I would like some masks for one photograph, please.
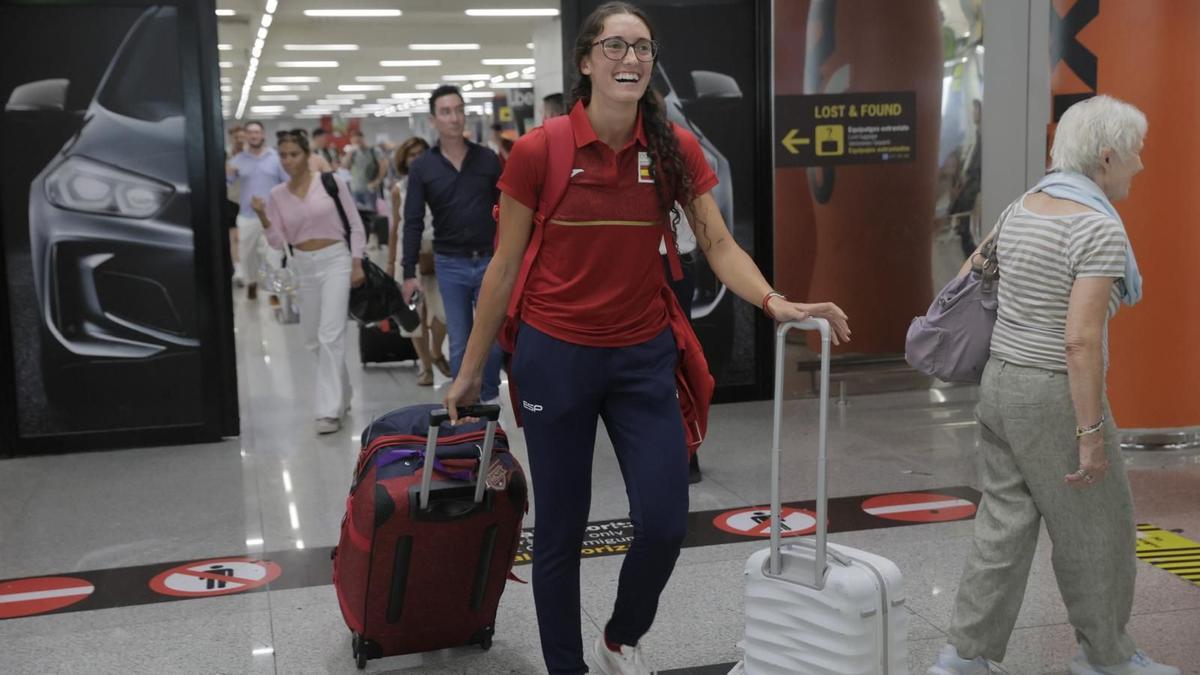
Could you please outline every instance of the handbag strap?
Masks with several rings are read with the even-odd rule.
[[[347,214],[339,196],[339,188],[334,175],[332,172],[323,172],[321,175],[321,181],[325,190],[334,202],[341,221],[343,226],[344,233],[344,237],[347,247],[352,250],[351,241],[351,230]]]

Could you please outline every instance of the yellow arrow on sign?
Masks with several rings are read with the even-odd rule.
[[[798,129],[792,128],[782,140],[783,146],[792,154],[799,154],[799,149],[795,146],[810,144],[811,138],[801,138],[797,137]]]

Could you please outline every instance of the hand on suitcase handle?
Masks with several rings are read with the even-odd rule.
[[[783,299],[771,298],[776,301],[771,303],[773,317],[782,323],[793,321],[801,321],[811,318],[821,318],[829,321],[832,329],[831,337],[834,345],[850,342],[851,331],[848,324],[848,318],[844,311],[833,302],[803,303],[790,302]]]
[[[458,419],[469,418],[485,419],[491,421],[498,421],[500,416],[500,405],[479,405],[457,406]],[[435,410],[430,413],[430,427],[437,427],[451,419],[449,411],[444,408]]]

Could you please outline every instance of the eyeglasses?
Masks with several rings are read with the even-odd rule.
[[[630,43],[620,37],[615,36],[598,40],[592,43],[592,46],[601,45],[602,51],[606,58],[615,61],[623,61],[629,50],[632,49],[638,61],[645,62],[651,62],[656,58],[659,46],[657,41],[642,39],[634,43]]]
[[[303,129],[295,129],[291,130],[281,130],[276,132],[277,139],[282,139],[285,137],[303,137],[307,138],[307,130]]]

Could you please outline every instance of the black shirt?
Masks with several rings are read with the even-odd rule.
[[[460,171],[443,155],[439,144],[413,161],[409,168],[408,185],[404,203],[403,272],[404,279],[415,278],[427,203],[433,215],[434,251],[439,254],[467,256],[477,252],[488,252],[492,250],[496,227],[492,212],[499,195],[497,184],[501,171],[498,156],[486,147],[467,141],[467,152]]]

